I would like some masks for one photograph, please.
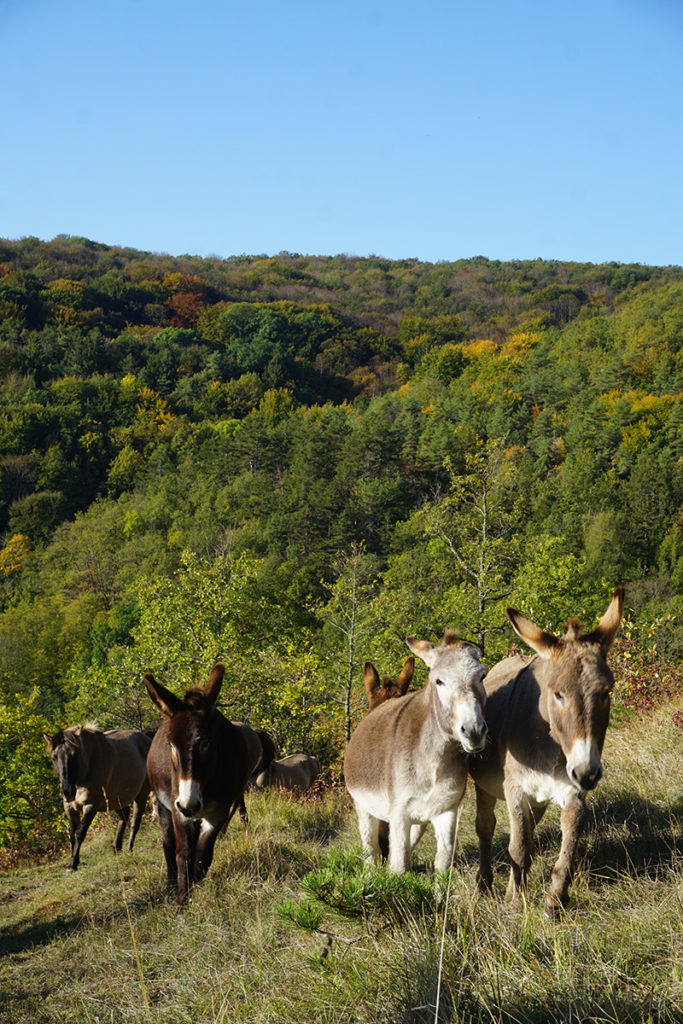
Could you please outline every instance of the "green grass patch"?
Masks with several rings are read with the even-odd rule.
[[[15,1024],[325,1024],[475,1024],[580,1024],[681,1024],[683,1017],[683,784],[680,768],[680,737],[669,709],[608,732],[604,780],[589,802],[591,813],[567,913],[555,924],[542,919],[542,899],[559,846],[558,816],[550,810],[538,829],[538,855],[532,867],[527,902],[513,911],[502,898],[507,878],[507,820],[501,806],[494,847],[496,873],[493,897],[481,897],[475,892],[476,842],[472,793],[468,793],[461,824],[457,864],[448,877],[432,874],[433,841],[428,832],[415,854],[414,871],[401,877],[361,862],[355,819],[343,791],[300,802],[270,794],[248,797],[249,827],[234,820],[217,844],[213,868],[182,914],[167,897],[159,828],[147,817],[132,856],[112,854],[114,823],[103,818],[84,843],[79,872],[66,872],[67,852],[45,865],[26,864],[0,874],[0,1020]]]

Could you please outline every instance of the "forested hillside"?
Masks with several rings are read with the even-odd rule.
[[[348,728],[362,711],[362,667],[368,658],[387,674],[402,664],[408,633],[434,639],[449,625],[481,645],[490,665],[512,642],[503,609],[513,604],[541,624],[557,628],[571,614],[592,622],[619,582],[627,586],[627,621],[617,648],[621,707],[642,706],[679,685],[683,640],[683,406],[683,269],[639,266],[469,260],[438,264],[338,257],[175,258],[61,237],[0,242],[0,841],[6,848],[48,844],[60,810],[41,735],[63,723],[152,724],[158,717],[140,682],[147,669],[179,691],[219,659],[226,662],[225,709],[271,730],[282,753],[305,748],[336,768]]]

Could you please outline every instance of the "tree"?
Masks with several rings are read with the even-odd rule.
[[[344,740],[349,741],[355,709],[353,698],[353,686],[358,668],[358,647],[361,640],[370,636],[373,624],[370,606],[370,600],[377,583],[378,564],[376,558],[367,554],[362,544],[356,544],[336,559],[333,566],[334,582],[327,588],[328,600],[318,610],[318,616],[324,624],[329,637],[328,664],[330,671],[336,676],[340,702],[344,712]]]
[[[485,442],[478,440],[465,450],[461,472],[453,459],[446,460],[451,482],[448,493],[437,497],[425,511],[425,535],[442,545],[450,559],[448,569],[452,582],[443,601],[452,608],[454,615],[467,629],[472,630],[483,657],[486,653],[489,633],[500,633],[505,621],[500,604],[511,592],[510,581],[519,556],[518,532],[520,521],[515,489],[517,452],[506,448],[501,440]]]

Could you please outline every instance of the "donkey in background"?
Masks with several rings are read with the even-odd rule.
[[[297,795],[302,795],[306,793],[320,774],[321,768],[318,758],[301,752],[289,755],[279,760],[272,761],[269,766],[256,776],[254,787],[258,792],[268,788],[290,792]]]
[[[175,889],[178,905],[186,903],[192,885],[203,878],[211,865],[216,838],[237,810],[244,807],[243,796],[249,779],[263,753],[261,737],[246,724],[229,722],[216,708],[225,666],[218,664],[212,668],[206,687],[189,689],[181,700],[148,673],[143,677],[152,700],[167,718],[157,729],[149,752],[147,766],[149,782],[156,796],[169,889]]]
[[[509,854],[512,867],[506,896],[515,902],[524,890],[533,855],[533,832],[550,802],[559,806],[562,843],[544,903],[545,916],[554,917],[566,906],[579,837],[585,813],[585,794],[596,786],[602,775],[601,754],[610,713],[610,696],[614,680],[606,658],[621,621],[624,591],[620,586],[594,631],[586,634],[579,620],[570,619],[561,638],[544,631],[510,607],[506,614],[516,632],[536,653],[535,657],[510,656],[491,669],[486,680],[488,722],[490,742],[483,754],[470,761],[470,772],[476,783],[476,825],[480,850],[478,885],[483,891],[492,888],[491,846],[496,822],[494,810],[498,799],[505,799],[510,822]]]
[[[146,758],[152,741],[150,734],[122,729],[103,732],[84,726],[75,726],[45,737],[54,770],[59,778],[64,807],[68,822],[71,847],[70,870],[77,870],[80,860],[80,848],[90,825],[98,811],[114,810],[119,819],[114,845],[116,852],[121,850],[124,831],[133,805],[133,813],[127,850],[131,852],[139,828],[149,792],[146,770]]]
[[[386,676],[380,681],[380,677],[374,665],[368,660],[364,666],[364,686],[368,700],[369,710],[371,711],[382,704],[387,700],[405,696],[413,679],[415,658],[411,656],[405,661],[402,669],[394,683],[392,677]]]
[[[440,645],[412,638],[407,639],[408,647],[431,668],[426,687],[399,699],[385,701],[362,720],[351,737],[345,755],[344,769],[347,788],[355,803],[365,859],[379,860],[378,823],[388,821],[391,835],[389,866],[400,873],[409,869],[411,850],[431,821],[437,837],[436,870],[445,870],[451,865],[458,810],[466,788],[468,755],[483,748],[488,731],[483,715],[485,696],[483,681],[486,671],[474,646],[460,642],[454,632],[447,630]]]

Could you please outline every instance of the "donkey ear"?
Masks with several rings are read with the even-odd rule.
[[[47,750],[49,754],[52,754],[54,747],[54,740],[56,736],[54,737],[44,732],[43,737],[45,741]]]
[[[161,684],[156,681],[151,673],[145,673],[144,678],[146,686],[151,698],[163,714],[171,717],[184,706],[182,700]]]
[[[413,677],[415,664],[414,657],[410,656],[404,663],[404,665],[396,681],[396,686],[401,696],[405,695],[409,687]]]
[[[381,686],[380,678],[376,669],[372,663],[368,661],[364,666],[364,672],[363,679],[365,691],[369,701],[371,702]]]
[[[593,632],[584,638],[590,642],[599,643],[603,656],[606,657],[621,622],[624,597],[624,587],[618,587],[615,591],[609,606]]]
[[[514,609],[506,608],[506,615],[514,629],[523,641],[540,655],[545,658],[549,658],[560,642],[554,635],[543,630],[531,622]]]
[[[204,694],[209,700],[212,709],[215,705],[220,691],[225,670],[225,666],[217,662],[211,670],[207,684],[204,690]]]
[[[413,637],[408,637],[406,642],[412,652],[422,660],[431,668],[434,661],[434,652],[436,648],[434,644],[428,641],[424,641]]]

